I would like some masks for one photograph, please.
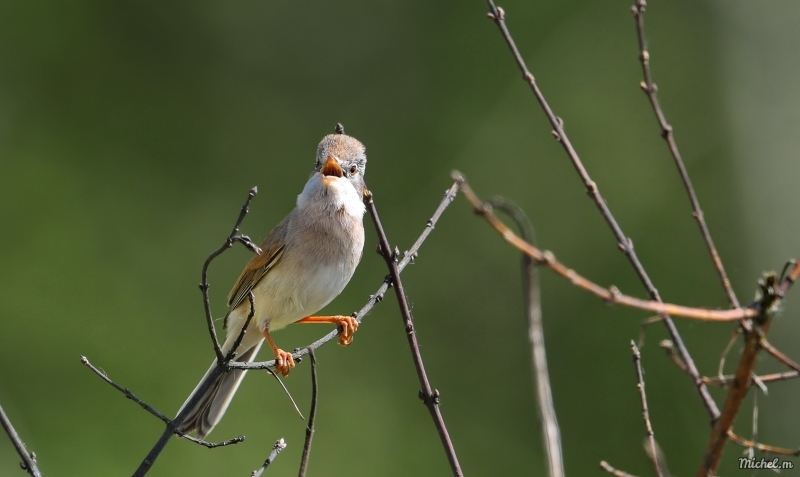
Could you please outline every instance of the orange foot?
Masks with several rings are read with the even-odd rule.
[[[277,363],[275,369],[275,371],[285,377],[289,375],[290,369],[295,367],[295,363],[292,354],[276,347],[275,354]]]
[[[285,377],[289,374],[290,370],[295,367],[295,363],[292,354],[277,347],[272,339],[268,330],[264,330],[263,334],[273,351],[276,357],[276,362],[275,371]]]
[[[340,345],[344,346],[348,346],[352,343],[353,335],[358,330],[358,323],[355,318],[348,316],[334,315],[336,316],[314,316],[306,317],[298,321],[297,323],[329,323],[337,325],[340,329],[339,340]]]

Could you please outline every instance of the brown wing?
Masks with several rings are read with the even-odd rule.
[[[248,294],[280,259],[284,250],[285,240],[289,219],[288,215],[284,220],[274,227],[268,236],[261,245],[262,253],[258,255],[254,255],[245,268],[230,293],[228,299],[229,308],[225,318],[225,327],[227,327],[228,314],[246,300]]]

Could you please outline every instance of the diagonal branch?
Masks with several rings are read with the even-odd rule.
[[[575,285],[601,298],[610,304],[619,304],[651,312],[666,313],[677,316],[707,321],[723,322],[738,321],[742,319],[756,317],[759,313],[756,308],[745,308],[722,310],[715,310],[691,307],[667,303],[657,300],[643,300],[623,294],[614,287],[603,287],[587,279],[558,261],[550,251],[542,251],[533,245],[523,240],[494,215],[489,204],[482,202],[474,192],[460,173],[456,171],[453,175],[462,181],[461,188],[465,197],[472,205],[475,213],[485,218],[508,242],[538,263],[547,267],[569,280]]]
[[[25,444],[17,433],[10,420],[1,406],[0,407],[0,423],[14,446],[22,461],[19,466],[28,473],[32,477],[41,477],[42,475],[37,465],[35,453],[28,450]]]
[[[702,235],[713,261],[721,282],[732,308],[739,308],[739,303],[723,265],[708,228],[696,194],[675,140],[672,126],[668,124],[657,97],[657,87],[653,82],[649,64],[650,55],[647,47],[644,26],[644,14],[646,6],[646,0],[637,0],[632,9],[636,25],[639,49],[639,58],[641,62],[644,80],[640,84],[641,88],[647,95],[661,129],[661,135],[666,141],[688,195],[693,211],[692,215],[696,219]]]
[[[173,421],[157,410],[139,398],[128,389],[121,386],[112,380],[102,371],[89,362],[85,356],[81,356],[81,363],[91,370],[107,383],[148,412],[169,426]],[[222,447],[239,443],[245,440],[245,436],[241,436],[217,443],[211,443],[186,434],[176,429],[173,433],[190,441],[208,448]]]
[[[743,321],[744,346],[734,378],[729,387],[721,414],[714,423],[702,462],[697,472],[697,477],[706,477],[715,475],[725,445],[739,409],[752,383],[753,372],[759,352],[762,348],[763,338],[767,333],[773,316],[781,300],[779,293],[780,289],[777,285],[778,277],[774,274],[770,274],[759,282],[761,293],[759,308],[761,312],[758,317],[750,321]]]
[[[652,300],[661,301],[659,294],[643,267],[635,252],[632,240],[627,237],[617,223],[599,192],[597,185],[589,176],[577,153],[573,147],[566,134],[563,121],[554,114],[539,88],[532,73],[528,69],[505,23],[505,13],[494,4],[493,0],[487,0],[490,10],[488,16],[495,22],[508,46],[522,74],[524,79],[531,89],[552,127],[554,137],[561,144],[579,175],[587,191],[611,229],[621,249],[628,259],[645,287]],[[707,389],[694,362],[684,344],[675,324],[668,315],[664,312],[663,320],[670,336],[684,362],[705,407],[712,420],[716,419],[719,415],[719,409]]]
[[[459,477],[464,476],[439,407],[440,392],[432,388],[427,377],[416,336],[410,310],[400,277],[400,272],[397,261],[400,250],[391,253],[391,248],[380,221],[371,193],[367,190],[364,195],[364,199],[376,229],[379,239],[379,251],[383,257],[389,269],[392,284],[395,290],[405,327],[406,334],[422,390],[419,395],[429,411],[433,420],[448,459],[453,475]]]

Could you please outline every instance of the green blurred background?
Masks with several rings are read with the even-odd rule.
[[[242,231],[259,240],[291,209],[313,163],[316,144],[339,121],[368,147],[368,178],[391,241],[405,250],[420,233],[458,167],[485,198],[499,193],[523,205],[536,226],[539,244],[596,282],[644,297],[643,290],[582,187],[480,2],[362,1],[352,2],[239,0],[235,2],[144,1],[2,2],[0,13],[0,400],[47,476],[130,475],[164,427],[79,364],[82,354],[166,415],[175,412],[212,360],[197,284],[202,261],[227,235],[250,186],[260,187]],[[741,300],[750,300],[761,271],[779,268],[798,251],[798,160],[800,7],[794,2],[717,1],[652,1],[646,16],[655,80],[718,246]],[[722,308],[726,303],[652,112],[642,92],[630,1],[505,2],[508,23],[533,72],[666,301]],[[519,277],[518,256],[458,198],[404,275],[429,376],[442,395],[442,408],[466,475],[544,475]],[[444,475],[450,472],[428,414],[416,397],[418,385],[394,300],[385,300],[366,318],[349,350],[330,343],[319,351],[320,405],[309,476]],[[543,272],[544,315],[551,373],[568,475],[600,475],[600,459],[639,475],[652,475],[641,444],[644,436],[629,346],[646,314],[603,304],[550,273]],[[210,451],[185,441],[172,441],[149,475],[244,476],[262,464],[274,441],[283,436],[289,444],[268,475],[296,473],[305,427],[271,377],[251,372],[211,441],[246,434],[245,444]],[[643,351],[653,424],[675,475],[692,475],[708,439],[708,419],[689,380],[657,348],[664,327],[651,327]],[[800,445],[799,383],[772,384],[768,397],[760,396],[759,440],[791,447]],[[361,307],[386,273],[369,223],[366,254],[348,289],[324,311],[347,314]],[[703,372],[712,374],[733,326],[679,321],[680,331]],[[249,254],[238,247],[213,264],[211,279],[215,314],[224,314],[224,298]],[[772,328],[772,340],[796,358],[799,300],[794,293]],[[275,337],[287,349],[305,345],[330,328],[297,326]],[[311,392],[306,361],[285,382],[306,413]],[[0,475],[21,475],[12,446],[0,437]],[[728,445],[720,474],[751,475],[735,467],[741,449]],[[752,405],[747,401],[736,429],[749,436]],[[761,371],[782,369],[765,359]]]

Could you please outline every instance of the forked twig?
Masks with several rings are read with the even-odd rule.
[[[529,338],[531,342],[534,380],[537,391],[538,412],[541,420],[544,445],[548,460],[548,471],[550,477],[561,477],[565,476],[560,431],[553,401],[548,368],[542,320],[541,297],[538,272],[534,260],[526,254],[522,253],[523,293],[529,321]],[[525,241],[534,243],[533,227],[522,209],[518,206],[502,198],[493,198],[488,202],[494,209],[501,210],[510,216],[516,223]]]
[[[42,475],[37,465],[35,452],[28,451],[27,447],[13,426],[1,405],[0,407],[0,423],[14,446],[18,454],[22,460],[20,464],[21,468],[27,472],[32,477],[41,477]]]
[[[208,269],[211,262],[229,248],[236,242],[240,242],[247,248],[255,253],[260,254],[261,250],[246,236],[238,235],[241,224],[249,210],[249,204],[258,192],[257,187],[253,187],[249,192],[245,203],[242,207],[236,222],[231,232],[222,245],[208,256],[203,265],[201,275],[201,283],[199,287],[203,295],[204,310],[208,329],[213,345],[218,364],[222,367],[226,361],[221,350],[213,320],[208,290],[210,286],[208,282]]]
[[[265,461],[261,468],[256,470],[251,473],[251,477],[260,477],[263,473],[269,466],[277,457],[287,446],[286,441],[281,437],[274,445],[270,454]]]
[[[314,428],[318,398],[318,385],[316,363],[316,358],[313,349],[309,349],[309,355],[311,363],[312,393],[310,414],[308,424],[306,428],[306,436],[302,454],[298,477],[305,477],[311,448],[312,441],[315,430]]]
[[[128,389],[121,386],[109,378],[107,374],[96,367],[84,356],[81,356],[81,363],[91,370],[107,383],[123,394],[127,399],[131,400],[148,412],[169,426],[171,425],[173,421],[157,410],[139,398]],[[179,430],[175,429],[174,434],[175,434],[199,445],[209,448],[223,447],[228,445],[237,444],[245,440],[245,436],[240,436],[217,443],[213,443],[202,440],[186,434]]]
[[[649,64],[650,55],[647,48],[644,25],[644,15],[646,4],[646,0],[637,0],[632,9],[636,23],[639,51],[639,57],[642,67],[644,80],[639,84],[646,94],[653,109],[661,131],[661,136],[665,139],[678,170],[693,209],[693,216],[697,222],[718,274],[721,282],[732,308],[739,308],[739,302],[724,268],[722,261],[714,244],[690,178],[681,157],[674,135],[672,126],[668,124],[657,97],[657,87],[653,82]]]

